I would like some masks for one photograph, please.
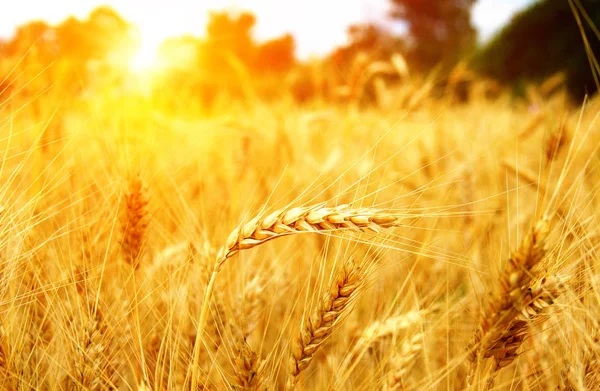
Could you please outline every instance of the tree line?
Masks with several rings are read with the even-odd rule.
[[[400,53],[406,60],[412,72],[425,74],[433,69],[447,73],[460,61],[467,62],[474,71],[513,86],[517,94],[527,82],[541,80],[558,71],[565,71],[567,87],[574,98],[596,92],[598,63],[593,55],[600,52],[600,0],[539,0],[517,14],[489,43],[478,44],[476,31],[472,24],[471,11],[477,0],[391,0],[390,19],[402,25],[403,34],[394,34],[382,27],[372,24],[353,25],[348,28],[348,43],[333,50],[322,62],[335,74],[345,74],[360,53],[367,53],[372,60],[387,59],[394,53]],[[43,84],[56,84],[59,79],[65,86],[76,90],[90,84],[101,71],[117,78],[125,74],[114,70],[125,65],[109,59],[123,58],[125,53],[131,53],[137,44],[132,25],[110,8],[100,7],[83,20],[72,17],[53,27],[38,20],[19,27],[13,37],[0,43],[0,80],[4,80],[4,87],[0,86],[0,94],[8,89],[9,80],[6,76],[27,57],[25,76],[36,79],[29,88],[44,88]],[[203,37],[183,37],[170,39],[163,44],[162,51],[167,53],[186,47],[191,54],[191,61],[164,76],[164,85],[177,80],[184,81],[208,100],[219,90],[243,96],[249,90],[243,86],[248,80],[279,79],[284,75],[307,68],[295,56],[295,42],[292,35],[286,34],[265,42],[258,42],[254,39],[253,30],[257,22],[256,16],[248,12],[212,12]],[[43,71],[47,77],[36,77]]]

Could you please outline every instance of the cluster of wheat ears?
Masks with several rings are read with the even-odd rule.
[[[412,96],[410,91],[385,91],[387,105],[364,108],[320,102],[300,107],[288,99],[273,104],[229,105],[207,117],[183,120],[157,113],[148,97],[103,95],[56,110],[57,96],[16,97],[0,105],[0,388],[8,390],[322,390],[525,389],[600,390],[600,245],[598,184],[600,179],[598,97],[574,108],[555,84],[530,89],[527,100],[517,102],[502,94],[491,99],[476,94],[465,103],[429,98],[423,92],[407,107],[394,107],[394,96]]]

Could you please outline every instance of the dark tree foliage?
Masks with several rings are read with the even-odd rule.
[[[409,45],[406,56],[410,64],[414,67],[425,70],[438,65],[451,66],[459,60],[466,53],[473,49],[476,41],[476,32],[471,22],[471,9],[476,0],[392,0],[393,6],[392,16],[405,22],[408,27],[407,41]]]
[[[567,87],[575,99],[580,100],[587,93],[596,92],[596,87],[580,29],[568,0],[543,0],[535,3],[513,17],[510,23],[476,55],[475,64],[480,72],[504,82],[512,83],[517,87],[524,81],[539,81],[559,71],[565,71]],[[600,0],[578,0],[596,27],[600,27]],[[596,56],[600,56],[600,38],[595,35],[591,26],[581,17],[582,24],[592,50]]]
[[[368,55],[371,61],[378,60],[382,60],[387,61],[394,52],[405,53],[405,48],[404,41],[400,38],[394,36],[377,25],[369,24],[356,24],[349,27],[347,31],[348,41],[347,45],[339,47],[332,52],[328,60],[333,66],[335,71],[343,73],[347,73],[355,58],[360,52]]]

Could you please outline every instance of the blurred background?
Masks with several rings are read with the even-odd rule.
[[[10,390],[121,390],[280,389],[315,357],[299,389],[463,390],[474,356],[465,351],[468,341],[482,341],[477,313],[490,307],[493,320],[498,308],[511,308],[507,337],[496,338],[496,322],[485,337],[493,341],[494,372],[472,388],[482,390],[502,367],[495,389],[584,389],[584,380],[597,375],[600,302],[598,243],[600,112],[599,82],[600,0],[168,0],[13,0],[0,7],[0,293],[0,383]],[[281,209],[283,219],[323,200],[331,206],[352,203],[364,224],[363,206],[389,210],[401,217],[402,226],[375,236],[356,236],[351,244],[330,230],[331,223],[319,225],[322,234],[272,242],[229,259],[216,283],[212,302],[203,297],[221,245],[242,247],[267,237],[252,218]],[[518,253],[536,254],[526,273],[513,272],[513,261],[504,261],[541,214],[553,217],[546,258],[537,234]],[[364,263],[364,285],[360,300],[341,293],[338,278],[348,257]],[[345,317],[329,298],[326,322],[334,337],[319,327],[308,345],[305,331],[326,292],[357,309]],[[518,312],[501,292],[502,307],[481,303],[490,292],[503,291],[515,275],[524,275]],[[413,319],[410,327],[397,326],[385,337],[361,347],[362,335],[392,319]],[[206,337],[197,331],[201,302],[208,311]],[[550,289],[541,304],[544,285],[555,277],[562,296]],[[238,225],[253,235],[239,241],[229,233]],[[188,387],[191,372],[199,371],[203,388]],[[340,235],[358,225],[345,216]],[[303,231],[307,225],[296,219],[291,230]],[[358,294],[363,288],[342,277]],[[503,278],[493,272],[508,265]]]
[[[185,113],[211,110],[217,102],[279,99],[284,96],[301,103],[316,99],[371,104],[381,101],[381,89],[405,84],[414,79],[431,82],[430,96],[442,95],[451,83],[457,101],[466,101],[473,81],[485,81],[485,94],[496,94],[504,87],[515,97],[527,96],[527,85],[549,79],[565,85],[572,100],[580,103],[585,95],[596,92],[598,63],[593,56],[599,49],[600,2],[595,0],[425,0],[269,1],[265,0],[192,2],[179,0],[144,3],[133,1],[58,0],[51,3],[27,0],[10,5],[0,16],[0,98],[4,101],[19,91],[20,96],[36,96],[37,105],[44,105],[42,97],[49,88],[60,92],[63,105],[73,98],[107,92],[140,94],[152,98],[152,103],[163,110]]]

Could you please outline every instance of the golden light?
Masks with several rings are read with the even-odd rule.
[[[139,43],[137,48],[131,56],[129,64],[130,70],[134,72],[141,72],[146,71],[160,67],[161,59],[159,55],[159,49],[164,40],[168,38],[168,34],[161,34],[155,27],[143,28],[142,26],[138,26],[138,35],[137,40]]]

